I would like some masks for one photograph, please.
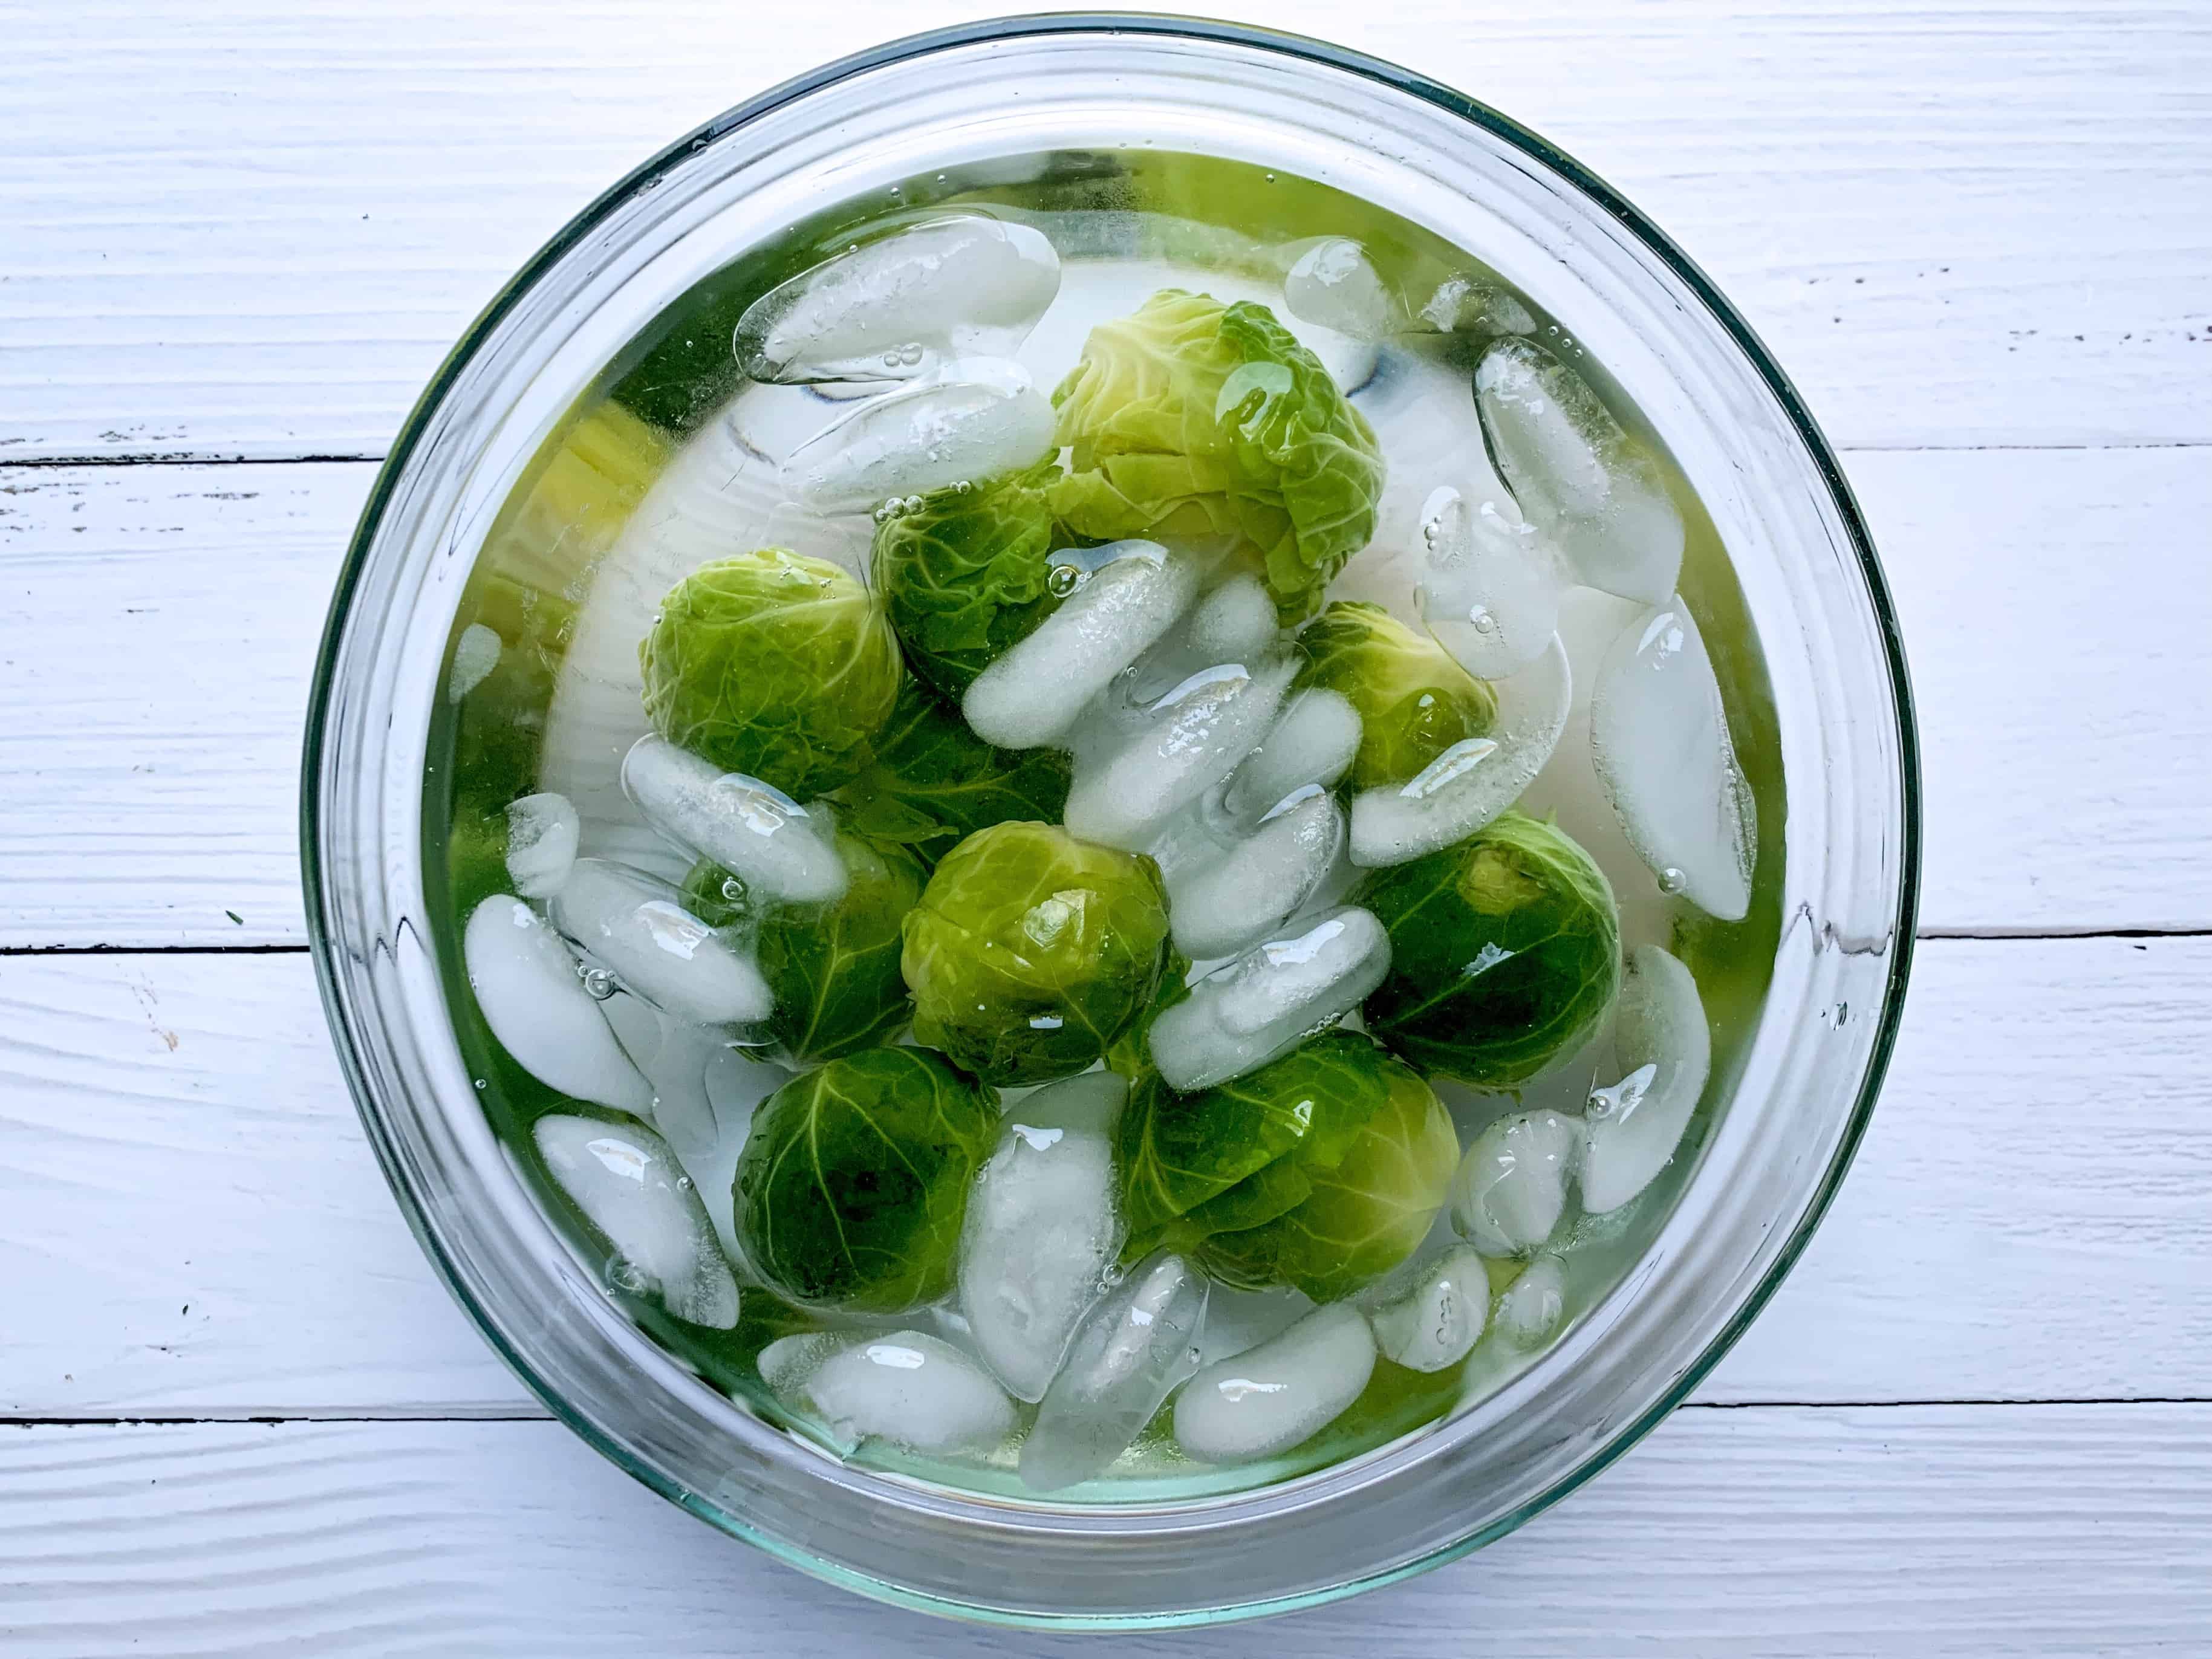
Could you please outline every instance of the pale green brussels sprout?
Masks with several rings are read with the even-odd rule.
[[[1093,328],[1079,362],[1054,392],[1057,442],[1072,449],[1073,471],[1048,490],[1053,510],[1069,529],[1092,540],[1231,538],[1255,556],[1285,623],[1312,615],[1328,582],[1372,538],[1386,469],[1373,431],[1317,360],[1259,303],[1223,305],[1209,296],[1170,289],[1155,293],[1136,313]]]
[[[646,712],[661,736],[726,769],[760,779],[797,799],[810,799],[849,781],[866,763],[870,741],[891,714],[903,675],[896,640],[876,601],[859,581],[835,564],[777,548],[702,566],[670,592],[640,649]]]
[[[1030,633],[1058,605],[1048,575],[1057,530],[1046,488],[1061,476],[1055,454],[1018,473],[978,486],[964,483],[937,490],[885,518],[875,532],[872,553],[872,580],[915,673],[941,695],[955,701],[993,659]]]
[[[1443,1106],[1419,1074],[1360,1034],[1339,1029],[1318,1035],[1289,1054],[1241,1079],[1187,1096],[1174,1096],[1155,1075],[1141,1079],[1118,1124],[1119,1155],[1132,1258],[1162,1246],[1192,1251],[1209,1274],[1237,1285],[1293,1285],[1322,1301],[1342,1295],[1393,1268],[1420,1243],[1444,1199],[1458,1157],[1457,1140]]]
[[[969,836],[944,858],[904,925],[903,975],[915,1002],[915,1036],[990,1083],[1010,1086],[1043,1083],[1082,1071],[1096,1060],[1155,994],[1168,933],[1166,902],[1159,872],[1151,859],[1079,841],[1054,824],[1008,821]]]
[[[890,720],[874,739],[871,765],[839,793],[850,827],[877,840],[908,845],[931,860],[970,833],[1009,820],[1057,821],[1062,817],[1072,776],[1068,753],[1046,747],[1012,752],[997,749],[976,737],[965,722],[910,678],[902,688]]]
[[[1489,685],[1473,676],[1431,638],[1406,625],[1377,605],[1338,600],[1327,606],[1297,637],[1304,657],[1297,685],[1332,690],[1347,699],[1361,718],[1361,740],[1347,779],[1356,790],[1400,784],[1415,777],[1455,744],[1486,736],[1494,723],[1498,700]]]
[[[1510,811],[1472,838],[1412,861],[1371,872],[1353,896],[1383,923],[1391,941],[1390,971],[1364,1006],[1367,1027],[1380,1041],[1426,1069],[1490,1089],[1516,1087],[1583,1042],[1604,1018],[1619,988],[1621,970],[1618,913],[1608,882],[1587,852],[1554,825]]]
[[[970,1185],[999,1137],[997,1096],[937,1054],[904,1046],[868,1049],[828,1063],[787,1083],[759,1104],[733,1179],[734,1226],[748,1261],[772,1288],[795,1303],[880,1313],[901,1313],[937,1299],[950,1289]]]

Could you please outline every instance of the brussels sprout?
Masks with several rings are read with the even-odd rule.
[[[758,1106],[733,1179],[734,1226],[748,1261],[771,1286],[794,1302],[883,1313],[902,1312],[929,1303],[950,1290],[971,1180],[995,1144],[1000,1127],[997,1097],[937,1054],[908,1046],[874,1048],[830,1062],[784,1085]]]
[[[847,832],[836,840],[849,879],[843,895],[824,904],[778,906],[761,922],[757,945],[757,963],[775,997],[769,1030],[795,1064],[804,1065],[847,1054],[887,1039],[907,1024],[912,1012],[900,971],[902,921],[918,900],[929,872],[911,850],[892,844],[880,846]]]
[[[1375,871],[1357,890],[1358,900],[1382,921],[1391,940],[1390,972],[1364,1006],[1368,1030],[1417,1065],[1480,1086],[1509,1089],[1527,1080],[1583,1040],[1603,1018],[1618,988],[1621,969],[1617,909],[1606,877],[1582,848],[1553,825],[1510,811],[1470,839],[1399,866]]]
[[[1196,1260],[1208,1273],[1227,1284],[1251,1289],[1288,1284],[1323,1303],[1347,1294],[1405,1261],[1425,1237],[1445,1198],[1459,1156],[1458,1141],[1446,1109],[1421,1076],[1402,1062],[1374,1050],[1383,1082],[1383,1100],[1364,1117],[1340,1157],[1327,1165],[1301,1158],[1297,1164],[1309,1190],[1299,1200],[1245,1230],[1213,1231],[1197,1247]]]
[[[723,768],[763,780],[797,799],[809,799],[851,780],[866,762],[870,740],[891,714],[903,672],[896,639],[878,605],[859,580],[832,563],[773,548],[702,566],[670,592],[640,650],[646,712],[661,736]]]
[[[971,835],[945,856],[904,925],[903,975],[915,1002],[915,1035],[991,1083],[1016,1085],[1046,1082],[1081,1071],[1093,1062],[1155,994],[1169,927],[1158,868],[1148,859],[1079,842],[1053,824],[1008,821]]]
[[[1055,453],[1020,472],[976,488],[964,483],[930,493],[909,507],[884,519],[875,532],[872,554],[872,579],[915,672],[943,696],[956,702],[989,661],[1032,631],[1059,603],[1048,584],[1056,526],[1045,489],[1061,475]]]
[[[1494,722],[1498,701],[1489,686],[1470,674],[1435,641],[1414,631],[1377,605],[1339,600],[1329,605],[1297,637],[1306,658],[1296,684],[1334,690],[1350,702],[1361,718],[1361,741],[1348,776],[1355,790],[1399,784],[1415,777],[1453,744],[1486,735]]]
[[[872,762],[839,796],[849,806],[846,820],[854,830],[881,842],[905,843],[932,858],[966,835],[1009,820],[1059,821],[1063,813],[1071,779],[1071,762],[1066,751],[1042,748],[1019,751],[1000,750],[976,737],[964,721],[910,679],[903,686],[890,720],[874,740]]]
[[[1328,583],[1372,537],[1385,469],[1374,432],[1314,356],[1262,306],[1247,301],[1224,307],[1209,296],[1170,289],[1157,292],[1135,314],[1094,328],[1079,364],[1054,392],[1057,441],[1073,448],[1073,471],[1048,489],[1052,508],[1071,531],[1095,539],[1234,538],[1255,554],[1285,623],[1312,615]]]

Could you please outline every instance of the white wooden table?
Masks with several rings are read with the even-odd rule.
[[[442,351],[507,273],[588,196],[669,137],[775,80],[872,40],[993,9],[906,0],[805,5],[393,0],[379,5],[0,3],[0,1655],[731,1654],[1504,1655],[2202,1652],[2212,1647],[2212,5],[1837,0],[1780,4],[1252,0],[1224,9],[1411,62],[1529,121],[1626,191],[1718,278],[1793,374],[1844,457],[1897,589],[1925,727],[1928,839],[1923,948],[1891,1085],[1835,1214],[1768,1315],[1687,1407],[1593,1487],[1475,1559],[1339,1608],[1229,1632],[1091,1641],[980,1632],[877,1609],[774,1565],[651,1498],[543,1416],[435,1285],[374,1168],[331,1055],[305,948],[295,857],[295,765],[311,653],[346,535],[388,437]]]

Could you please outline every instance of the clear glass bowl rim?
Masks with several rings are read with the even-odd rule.
[[[1899,903],[1877,1027],[1851,1112],[1817,1188],[1764,1277],[1672,1386],[1583,1462],[1496,1522],[1389,1571],[1262,1602],[1196,1613],[1054,1618],[1010,1613],[927,1595],[857,1573],[743,1527],[737,1534],[818,1577],[894,1605],[986,1623],[1033,1628],[1139,1629],[1252,1618],[1338,1601],[1452,1561],[1513,1530],[1583,1486],[1632,1448],[1695,1389],[1756,1319],[1818,1230],[1862,1142],[1893,1051],[1914,948],[1921,869],[1921,793],[1918,735],[1905,651],[1891,594],[1856,501],[1831,447],[1786,373],[1711,278],[1649,218],[1589,167],[1529,129],[1469,95],[1386,60],[1310,37],[1208,19],[1133,11],[1009,15],[908,35],[828,63],[774,87],[710,119],[630,171],[567,222],[504,283],[437,368],[398,432],[365,501],[335,585],[314,668],[305,727],[301,788],[301,848],[307,929],[333,1042],[367,1138],[419,1244],[481,1335],[559,1422],[659,1496],[698,1512],[692,1493],[629,1455],[544,1379],[480,1307],[409,1196],[334,986],[333,930],[322,862],[319,792],[342,637],[386,509],[441,404],[471,360],[535,284],[605,218],[675,165],[775,110],[870,70],[955,48],[1040,36],[1097,34],[1180,38],[1270,52],[1370,79],[1456,116],[1525,153],[1587,196],[1683,281],[1738,347],[1778,402],[1829,495],[1863,579],[1884,653],[1899,767]]]

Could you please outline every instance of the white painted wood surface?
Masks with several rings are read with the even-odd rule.
[[[446,345],[516,263],[615,174],[723,106],[839,52],[994,7],[871,0],[794,10],[687,0],[52,7],[0,9],[0,1653],[63,1655],[1073,1653],[1075,1640],[963,1632],[870,1607],[736,1547],[647,1495],[538,1414],[436,1287],[379,1182],[331,1059],[301,941],[291,811],[305,682],[331,580],[371,467],[391,433]],[[1896,587],[1926,731],[1929,933],[1922,955],[1891,1087],[1835,1212],[1777,1302],[1686,1411],[1568,1504],[1474,1559],[1342,1607],[1237,1632],[1085,1643],[1124,1654],[2069,1654],[2202,1650],[2212,1638],[2212,1094],[2203,1058],[2212,1034],[2212,9],[2191,3],[1606,1],[1571,7],[1243,0],[1217,9],[1409,61],[1529,121],[1624,188],[1714,274],[1776,349],[1845,454]]]

